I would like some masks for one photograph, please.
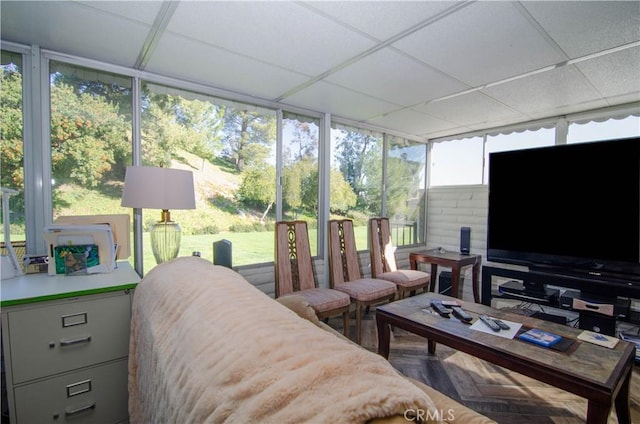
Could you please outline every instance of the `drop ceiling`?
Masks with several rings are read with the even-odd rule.
[[[343,119],[424,139],[439,137],[631,103],[640,101],[640,1],[520,1],[447,2],[431,1],[104,1],[1,1],[1,40],[91,59],[212,87],[223,92],[256,98],[258,103],[279,105],[330,113]]]

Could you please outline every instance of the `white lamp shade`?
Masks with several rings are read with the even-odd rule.
[[[193,175],[192,171],[167,168],[136,166],[127,166],[121,206],[137,208],[172,210],[179,209],[195,209],[195,201]]]

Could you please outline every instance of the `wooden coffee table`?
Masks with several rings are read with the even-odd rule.
[[[542,329],[575,341],[564,353],[515,339],[509,339],[469,329],[470,325],[423,311],[430,308],[430,298],[454,300],[454,298],[434,293],[428,293],[376,307],[376,316],[379,344],[378,353],[388,359],[390,343],[390,325],[429,339],[431,351],[435,343],[441,343],[463,352],[588,399],[587,423],[606,423],[613,403],[615,405],[619,423],[630,423],[629,396],[629,386],[634,363],[635,345],[621,340],[613,350],[575,339],[582,330],[512,313],[500,311],[481,304],[461,301],[464,309],[474,317],[474,323],[480,313],[510,321],[523,323],[524,327]]]

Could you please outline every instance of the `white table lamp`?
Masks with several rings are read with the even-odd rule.
[[[171,220],[169,209],[195,209],[195,201],[193,175],[192,171],[167,168],[136,166],[128,166],[126,170],[123,195],[121,205],[127,207],[151,209],[161,209],[161,219],[153,225],[150,233],[153,253],[158,264],[174,258],[178,255],[181,237],[181,230],[179,224]]]

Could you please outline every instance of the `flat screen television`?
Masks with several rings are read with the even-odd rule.
[[[489,154],[489,177],[487,255],[488,261],[528,266],[530,271],[571,276],[575,286],[585,292],[640,298],[640,138],[623,139],[499,152]]]

